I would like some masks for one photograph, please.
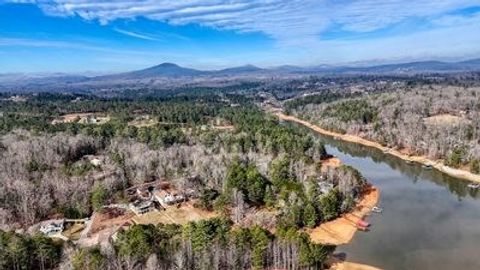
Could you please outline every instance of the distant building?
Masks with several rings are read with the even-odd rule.
[[[186,200],[186,198],[184,195],[172,193],[165,190],[158,190],[154,192],[154,196],[157,201],[164,207],[166,207],[173,204],[182,202]]]
[[[105,157],[98,155],[86,155],[82,158],[87,161],[91,164],[98,167],[99,166],[101,166],[104,162]]]
[[[155,209],[155,206],[153,201],[136,201],[132,203],[130,203],[129,207],[135,214],[139,215],[147,213]]]
[[[99,122],[96,116],[94,115],[87,115],[87,116],[80,119],[79,122],[79,123],[86,124],[95,124]]]
[[[11,96],[9,99],[14,102],[24,102],[28,99],[26,97],[18,95],[13,95],[15,96]]]
[[[92,158],[94,159],[90,160],[90,163],[94,166],[98,167],[98,166],[102,165],[103,161],[101,159],[97,158]]]
[[[319,191],[323,194],[326,194],[330,192],[334,187],[335,186],[331,183],[327,182],[320,182],[318,183],[319,187]]]
[[[63,232],[64,228],[64,220],[52,220],[45,222],[40,228],[40,232],[48,236],[51,236]]]
[[[143,201],[150,200],[154,199],[153,198],[151,192],[154,188],[152,187],[140,187],[136,189],[137,198],[138,198]]]
[[[184,193],[186,197],[190,199],[194,199],[199,197],[199,194],[193,189],[186,189]]]

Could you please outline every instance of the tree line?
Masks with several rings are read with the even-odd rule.
[[[118,110],[126,105],[125,113],[133,113],[139,106],[153,105],[143,110],[171,109],[175,117],[174,107],[186,114],[197,109],[204,112],[198,114],[199,120],[186,120],[181,116],[170,119],[181,126],[132,127],[127,121],[132,117],[121,118],[121,113],[113,114],[116,118],[104,124],[92,125],[75,123],[62,125],[44,124],[49,129],[40,129],[37,124],[22,126],[11,125],[0,138],[0,227],[5,230],[24,229],[52,215],[74,218],[85,218],[105,204],[126,201],[125,189],[134,185],[165,178],[180,189],[191,188],[201,195],[195,206],[217,211],[223,218],[185,225],[135,226],[120,235],[117,241],[109,248],[80,249],[65,242],[59,252],[56,248],[50,260],[45,261],[44,268],[71,267],[81,269],[134,269],[141,268],[162,269],[177,267],[184,269],[244,269],[272,267],[321,269],[326,255],[330,249],[310,242],[307,235],[297,232],[304,227],[313,227],[348,210],[364,184],[364,179],[352,168],[343,167],[321,172],[321,160],[328,156],[322,143],[306,132],[283,124],[240,97],[221,95],[214,97],[206,97],[196,104],[195,99],[180,97],[176,100],[154,101],[105,101],[96,99],[85,101],[96,109],[118,103]],[[278,212],[273,221],[276,227],[275,236],[260,225],[242,226],[242,219],[254,208]],[[233,130],[202,129],[202,124],[210,122],[213,116],[235,126]],[[13,248],[19,237],[29,243],[28,236],[6,233],[10,235],[3,240],[7,250]],[[39,260],[32,258],[27,260],[22,257],[22,263],[11,269],[40,268]],[[337,187],[325,195],[318,191],[318,181],[328,181]],[[28,119],[35,110],[33,104],[24,104],[25,108],[12,112]],[[70,104],[70,99],[47,96],[46,104],[39,102],[38,106],[47,106],[49,99],[64,105]],[[87,156],[98,156],[102,158],[100,166],[90,163]],[[225,100],[244,102],[242,106],[230,106]],[[15,258],[9,255],[4,260],[10,265]]]
[[[480,173],[480,151],[479,136],[480,124],[479,120],[480,96],[480,89],[476,87],[460,87],[444,85],[428,84],[403,88],[397,91],[377,94],[370,94],[362,97],[342,99],[336,101],[317,104],[307,104],[294,109],[291,113],[312,121],[325,128],[339,132],[357,135],[380,143],[386,146],[405,151],[413,155],[423,155],[435,160],[440,158],[447,165],[452,167],[469,169],[472,173]]]

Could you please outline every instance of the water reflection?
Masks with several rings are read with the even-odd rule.
[[[411,164],[376,149],[342,141],[316,134],[324,142],[328,152],[340,158],[343,162],[356,168],[371,182],[380,188],[381,195],[379,204],[384,210],[382,214],[372,214],[368,219],[372,226],[369,233],[358,232],[351,243],[337,248],[338,252],[345,253],[347,260],[371,265],[386,269],[430,269],[434,270],[453,269],[480,269],[480,257],[478,251],[480,244],[480,207],[479,192],[468,188],[468,182],[451,177],[433,169],[426,169],[417,164]]]
[[[406,176],[406,179],[415,183],[420,179],[428,180],[438,185],[448,188],[449,191],[454,194],[460,199],[467,196],[475,198],[479,198],[480,195],[478,190],[472,189],[467,186],[469,182],[449,176],[435,169],[429,169],[423,168],[419,163],[412,163],[410,164],[399,158],[383,152],[375,148],[342,141],[327,136],[317,135],[325,144],[327,148],[327,150],[330,149],[329,153],[338,151],[355,157],[365,158],[369,158],[376,163],[384,163],[390,166],[394,170],[399,171]]]

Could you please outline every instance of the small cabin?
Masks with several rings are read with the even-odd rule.
[[[155,206],[153,202],[151,201],[136,201],[132,203],[130,203],[129,208],[137,215],[139,215],[147,213],[153,210],[154,210]]]
[[[328,194],[334,187],[335,186],[331,183],[327,182],[319,182],[318,185],[319,185],[319,189],[320,193],[324,194]]]
[[[172,192],[169,192],[165,190],[158,190],[154,192],[154,196],[157,201],[164,207],[166,207],[170,205],[182,202],[186,200],[186,198],[184,195]]]
[[[45,235],[47,236],[51,236],[63,232],[64,228],[64,220],[52,220],[47,222],[46,222],[42,225],[41,226],[39,230]]]

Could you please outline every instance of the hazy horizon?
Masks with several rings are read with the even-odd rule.
[[[215,68],[199,68],[187,65],[181,65],[177,63],[169,62],[164,62],[148,66],[140,67],[136,69],[114,70],[89,70],[65,72],[61,71],[45,71],[31,72],[27,71],[7,72],[0,72],[0,75],[10,75],[21,74],[34,76],[38,76],[71,75],[94,76],[111,75],[115,74],[132,72],[151,68],[165,64],[173,64],[182,68],[193,69],[200,71],[210,72],[220,71],[225,69],[251,66],[262,69],[269,70],[275,70],[276,68],[289,67],[305,68],[306,69],[324,66],[333,68],[338,67],[374,67],[387,65],[404,64],[419,62],[436,62],[434,61],[449,63],[453,63],[472,60],[476,60],[480,58],[460,58],[456,59],[422,59],[400,60],[396,61],[392,60],[388,61],[381,61],[377,60],[358,62],[353,62],[330,64],[324,64],[320,63],[317,65],[289,65],[289,64],[273,66],[261,66],[248,63],[242,64],[235,66],[223,66]]]
[[[362,1],[314,1],[310,0],[284,1],[275,0],[257,1],[238,0],[234,1],[205,0],[185,1],[119,1],[111,2],[62,0],[58,1],[0,0],[0,58],[0,73],[40,73],[44,72],[81,73],[113,73],[140,69],[168,62],[195,69],[212,70],[249,64],[265,68],[284,65],[308,66],[323,65],[383,64],[430,60],[457,61],[480,57],[480,2],[466,0],[417,1],[407,4],[399,0],[383,1],[372,0]]]

